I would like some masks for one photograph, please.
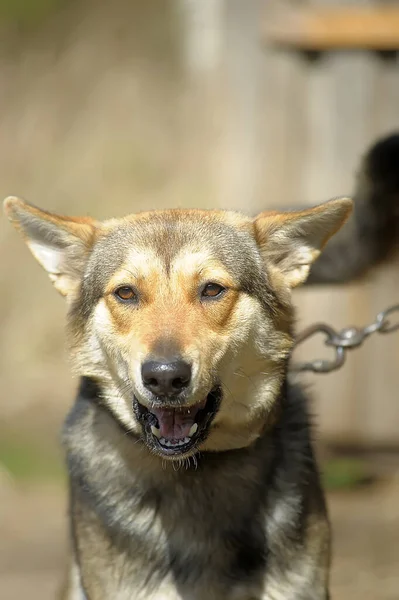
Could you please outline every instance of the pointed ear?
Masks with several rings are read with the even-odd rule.
[[[265,212],[260,214],[254,221],[257,242],[264,259],[270,267],[279,270],[289,287],[294,287],[304,282],[308,275],[312,264],[318,257],[329,238],[338,231],[350,215],[352,208],[352,200],[348,198],[338,198],[313,208],[301,211],[288,213]]]
[[[71,218],[55,215],[42,210],[15,197],[9,197],[4,202],[4,210],[7,216],[16,229],[20,232],[32,253],[41,265],[47,272],[56,289],[65,296],[76,289],[80,281],[91,248],[93,244],[96,225],[95,221],[88,218]]]

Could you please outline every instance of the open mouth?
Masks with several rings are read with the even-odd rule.
[[[176,407],[170,406],[155,406],[149,409],[143,405],[134,396],[134,408],[138,419],[142,424],[148,440],[152,446],[164,455],[174,456],[187,453],[207,437],[209,427],[219,407],[222,393],[219,385],[211,391],[203,402],[189,407],[185,406]]]

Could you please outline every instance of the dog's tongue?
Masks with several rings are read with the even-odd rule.
[[[180,440],[189,437],[190,428],[194,425],[196,415],[203,406],[196,405],[189,409],[161,408],[152,408],[151,413],[155,415],[158,421],[160,432],[160,437],[169,440]]]

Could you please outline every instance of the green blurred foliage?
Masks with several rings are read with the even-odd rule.
[[[373,478],[367,464],[363,461],[351,458],[337,458],[327,461],[323,468],[323,483],[327,490],[346,489],[346,488],[350,489],[371,482]]]
[[[23,440],[15,436],[0,439],[0,469],[2,468],[13,478],[17,480],[32,481],[58,481],[62,482],[65,478],[65,470],[61,455],[61,453],[48,448],[42,447],[34,441]]]
[[[68,0],[0,0],[0,20],[3,21],[22,26],[29,26],[39,24],[63,5],[65,5]]]

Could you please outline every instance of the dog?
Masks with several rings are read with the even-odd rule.
[[[313,451],[305,394],[288,376],[289,360],[294,341],[294,313],[290,290],[303,283],[326,243],[348,219],[353,205],[349,198],[338,198],[312,208],[287,213],[265,212],[254,218],[228,211],[176,209],[146,212],[101,222],[88,218],[72,218],[49,213],[12,196],[5,201],[5,212],[68,305],[67,336],[73,366],[80,379],[79,393],[63,429],[70,493],[71,557],[63,600],[326,600],[329,596],[330,530],[322,487]]]

